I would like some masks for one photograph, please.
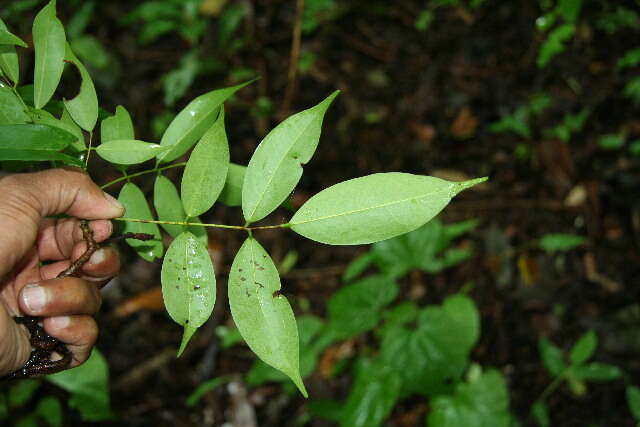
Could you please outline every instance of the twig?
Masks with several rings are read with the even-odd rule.
[[[297,90],[297,72],[300,54],[301,34],[301,25],[304,8],[304,0],[297,0],[296,5],[296,12],[295,21],[293,29],[292,40],[290,55],[290,60],[288,70],[288,83],[281,109],[281,113],[284,115],[288,114],[293,99]]]

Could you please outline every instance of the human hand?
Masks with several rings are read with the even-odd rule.
[[[109,247],[99,248],[82,268],[82,277],[55,278],[85,252],[86,246],[77,218],[88,219],[96,242],[104,241],[112,233],[112,224],[108,219],[122,216],[125,209],[114,199],[104,193],[82,170],[55,169],[42,172],[10,175],[0,178],[0,309],[0,377],[21,368],[29,358],[31,347],[27,330],[13,321],[12,316],[42,316],[44,331],[66,344],[72,355],[71,368],[86,361],[97,338],[98,328],[92,315],[96,313],[101,303],[99,288],[119,271],[119,258],[117,252]],[[57,214],[66,214],[74,218],[57,219],[45,218]]]

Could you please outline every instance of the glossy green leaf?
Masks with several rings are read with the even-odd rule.
[[[538,349],[544,365],[547,370],[554,376],[560,375],[565,368],[564,356],[561,350],[554,345],[545,338],[541,338],[538,342]]]
[[[506,427],[510,425],[511,417],[509,410],[509,396],[503,376],[498,371],[489,370],[473,382],[459,384],[454,395],[445,395],[434,398],[432,402],[432,407],[427,417],[427,427],[483,427],[487,426],[496,427]]]
[[[539,246],[544,250],[548,252],[561,251],[569,251],[585,243],[586,239],[585,237],[577,235],[564,233],[550,233],[545,235],[540,239]]]
[[[78,151],[85,151],[86,147],[83,133],[81,129],[76,122],[75,122],[66,108],[64,108],[61,116],[59,122],[62,122],[61,128],[68,131],[76,136],[77,140],[70,144]],[[60,125],[57,121],[55,125]]]
[[[55,0],[51,0],[37,15],[34,20],[33,27],[33,40],[35,52],[34,79],[34,106],[39,109],[46,105],[55,91],[59,83],[64,67],[65,48],[66,42],[64,27],[56,16],[56,4]]]
[[[46,151],[61,151],[76,139],[72,134],[56,127],[40,124],[17,124],[15,125],[0,125],[0,149],[16,149]]]
[[[267,253],[257,241],[250,237],[245,241],[234,259],[229,276],[228,286],[229,300],[232,315],[238,329],[253,352],[266,363],[283,372],[294,382],[303,395],[308,396],[299,371],[299,350],[298,333],[293,312],[286,298],[279,293],[281,285],[276,266]]]
[[[550,421],[548,411],[546,404],[542,401],[535,401],[531,408],[531,414],[536,422],[540,427],[547,427],[550,425]]]
[[[588,381],[610,381],[622,377],[623,373],[621,369],[614,365],[598,362],[592,362],[587,364],[583,364],[573,367],[571,371],[572,376],[579,380]]]
[[[452,384],[458,381],[468,363],[469,353],[479,338],[480,324],[479,314],[472,300],[462,295],[455,295],[446,299],[441,306],[428,306],[420,312],[416,327],[398,326],[394,328],[385,328],[379,357],[382,363],[395,369],[402,380],[404,396],[413,393],[431,395],[448,391]]]
[[[596,349],[597,345],[597,336],[593,330],[590,330],[582,336],[579,339],[574,345],[570,351],[569,355],[569,359],[572,364],[576,364],[581,363],[587,360],[592,356]]]
[[[18,84],[19,78],[19,62],[15,47],[12,45],[0,45],[0,71],[16,85]],[[0,18],[0,30],[4,31],[8,31],[8,30],[4,22]]]
[[[220,202],[228,206],[240,206],[242,202],[242,187],[243,185],[246,168],[247,167],[230,162],[224,186],[218,198]]]
[[[163,253],[163,247],[159,227],[155,224],[150,223],[128,222],[124,222],[124,224],[122,232],[144,233],[153,234],[155,239],[148,241],[143,241],[132,239],[126,239],[126,242],[144,259],[148,261],[152,261],[156,258],[161,258]],[[136,184],[130,183],[126,183],[121,190],[118,199],[125,208],[125,215],[129,218],[153,220],[153,216],[145,198],[144,194]]]
[[[167,147],[152,143],[136,140],[112,140],[104,143],[97,147],[96,152],[104,159],[113,163],[126,165],[142,163],[155,157],[160,152],[166,151]]]
[[[101,142],[103,143],[114,140],[131,140],[135,139],[133,124],[129,113],[123,106],[118,105],[113,116],[108,117],[102,120],[101,125]]]
[[[224,186],[229,165],[229,148],[224,125],[224,111],[222,107],[219,116],[214,124],[202,137],[195,147],[186,165],[183,176],[181,186],[182,201],[185,213],[189,217],[194,217],[208,211],[217,199]]]
[[[373,329],[379,322],[382,308],[394,300],[398,293],[398,286],[393,280],[381,275],[364,278],[352,284],[343,287],[330,298],[327,308],[328,312],[329,327],[339,339],[345,339]]]
[[[94,348],[88,360],[83,364],[78,367],[47,376],[46,379],[51,382],[62,388],[71,394],[68,403],[69,406],[78,410],[82,414],[82,419],[86,421],[100,421],[109,419],[113,417],[110,407],[109,374],[108,366],[105,359],[99,351]]]
[[[631,412],[634,418],[638,422],[640,422],[640,388],[635,386],[627,386],[626,391],[626,396],[628,405]]]
[[[28,46],[24,41],[17,36],[8,31],[5,26],[4,28],[0,27],[0,45],[15,45],[27,48]]]
[[[74,140],[69,144],[77,151],[84,151],[85,147],[84,142],[84,137],[79,127],[72,121],[71,123],[55,118],[52,114],[45,110],[32,108],[28,111],[32,121],[37,124],[45,125],[60,129],[74,136]]]
[[[414,230],[429,221],[445,207],[455,195],[464,190],[486,180],[481,178],[463,182],[451,182],[433,177],[394,172],[375,174],[349,180],[330,187],[313,196],[299,209],[290,221],[291,227],[294,231],[310,239],[323,243],[339,245],[365,244],[387,239]]]
[[[184,327],[183,339],[178,352],[178,357],[184,350],[189,340],[193,334],[211,315],[216,299],[216,280],[211,259],[207,249],[193,234],[187,231],[182,233],[171,243],[163,261],[161,274],[162,290],[165,307],[173,320]]]
[[[383,421],[389,416],[395,404],[400,399],[401,379],[393,370],[379,363],[373,363],[363,359],[357,366],[355,382],[343,409],[339,426],[344,427],[376,427],[382,425]]]
[[[256,149],[250,161],[246,172],[242,194],[242,206],[244,217],[247,222],[259,221],[279,206],[294,189],[299,181],[303,171],[303,167],[312,157],[318,144],[324,115],[334,98],[339,94],[338,90],[316,106],[298,113],[286,119],[270,132],[260,143]]]
[[[92,131],[96,124],[98,116],[98,101],[96,91],[90,75],[86,68],[73,52],[67,42],[65,53],[65,60],[75,66],[79,71],[81,78],[80,88],[78,94],[73,98],[69,100],[64,100],[65,107],[73,119],[80,127],[88,132]]]
[[[194,99],[173,119],[164,133],[161,140],[161,145],[171,147],[168,151],[160,154],[157,157],[160,162],[165,163],[174,160],[182,155],[192,147],[213,124],[217,117],[223,102],[230,97],[238,90],[254,81],[250,81],[238,85],[209,92]]]
[[[11,88],[0,81],[0,125],[11,124],[20,124],[30,122],[30,118],[20,100],[11,89]]]
[[[69,155],[53,151],[33,150],[9,149],[0,149],[0,160],[5,161],[25,161],[29,162],[34,161],[52,161],[59,162],[66,165],[81,167],[85,164],[79,159]]]

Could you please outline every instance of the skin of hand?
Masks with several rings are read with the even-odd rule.
[[[97,338],[98,328],[92,315],[96,313],[101,303],[100,288],[118,272],[120,264],[118,254],[112,247],[104,247],[95,252],[82,269],[81,277],[55,278],[87,249],[77,218],[88,219],[97,243],[106,240],[113,230],[109,219],[124,215],[124,208],[112,197],[104,192],[80,169],[54,169],[41,172],[9,175],[0,177],[0,376],[8,374],[22,367],[28,359],[31,351],[28,332],[24,326],[16,324],[12,317],[25,315],[42,317],[45,331],[67,345],[73,356],[71,367],[77,366],[87,359]],[[63,213],[74,218],[54,219],[46,217]]]

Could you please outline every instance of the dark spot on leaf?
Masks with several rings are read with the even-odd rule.
[[[241,268],[239,268],[238,271],[241,272],[244,270]]]
[[[193,290],[197,290],[200,289],[200,285],[195,285],[193,288]]]
[[[281,291],[279,290],[277,290],[273,292],[272,297],[275,298],[281,295]]]
[[[265,269],[261,266],[257,266],[257,269],[261,271]]]
[[[242,281],[246,281],[246,278],[245,277],[241,277],[240,280]]]
[[[262,257],[266,259],[268,257],[266,255],[262,255],[264,256]]]
[[[177,285],[174,287],[177,289],[179,289],[179,286]]]
[[[250,296],[249,291],[246,289],[245,288],[246,295],[249,299]]]
[[[187,318],[185,321],[185,324],[188,324],[189,322],[189,321]]]
[[[264,286],[260,283],[256,281],[256,282],[253,283],[257,284],[260,288],[264,288]]]

